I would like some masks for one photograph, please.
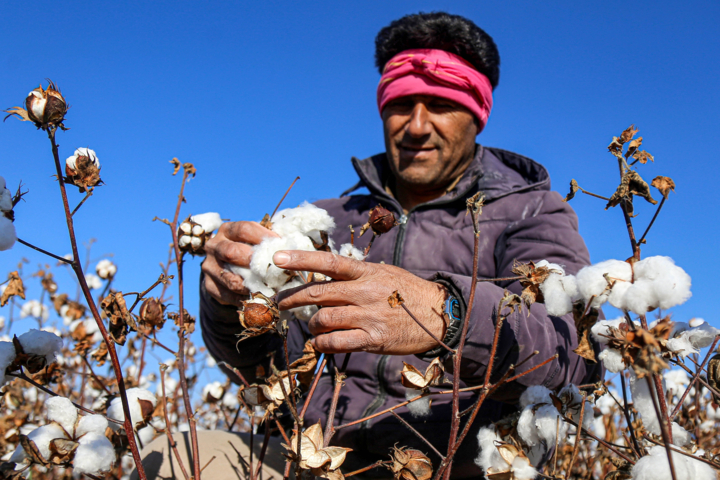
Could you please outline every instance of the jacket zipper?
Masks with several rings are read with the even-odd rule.
[[[361,418],[371,415],[374,413],[383,405],[387,398],[387,381],[384,374],[386,366],[390,357],[389,355],[382,355],[379,360],[377,365],[378,387],[378,391],[375,397],[362,414]],[[393,254],[393,265],[398,266],[402,252],[402,248],[408,219],[410,212],[403,214],[398,220],[398,232],[396,238]],[[361,424],[360,431],[362,432],[363,444],[367,439],[367,430],[369,429],[371,420],[367,420]]]

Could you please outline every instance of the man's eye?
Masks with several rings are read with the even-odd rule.
[[[454,104],[450,102],[444,101],[434,101],[430,103],[430,107],[432,108],[443,109],[448,109],[455,108]]]

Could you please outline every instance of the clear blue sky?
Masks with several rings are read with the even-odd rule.
[[[719,111],[720,37],[717,33],[720,5],[716,1],[674,2],[397,1],[393,2],[191,2],[187,1],[45,2],[3,1],[0,5],[0,108],[22,105],[25,95],[47,77],[58,83],[71,105],[66,124],[72,130],[58,134],[63,159],[82,145],[97,150],[105,184],[75,216],[79,239],[97,238],[93,256],[112,252],[119,266],[116,287],[125,291],[140,290],[152,283],[167,255],[168,228],[150,219],[172,215],[179,184],[167,161],[176,156],[197,166],[199,175],[189,183],[184,214],[219,211],[224,218],[257,220],[272,209],[295,175],[302,176],[285,205],[337,195],[356,181],[349,157],[365,157],[384,150],[380,121],[375,103],[375,89],[379,76],[373,64],[374,34],[391,20],[416,11],[444,10],[471,18],[495,38],[502,56],[501,76],[490,121],[478,142],[519,152],[543,163],[551,173],[554,188],[564,195],[571,177],[588,190],[610,196],[618,182],[616,162],[606,149],[612,137],[634,122],[656,162],[640,170],[647,180],[661,174],[673,177],[677,186],[650,235],[642,255],[671,255],[693,278],[693,298],[674,312],[678,321],[700,315],[718,327],[714,305],[717,262],[718,147],[714,121]],[[18,236],[61,255],[70,252],[46,136],[28,124],[10,119],[0,126],[0,173],[12,187],[22,180],[30,192],[16,210]],[[572,202],[594,262],[610,258],[626,259],[631,253],[619,209],[604,211],[604,201],[579,196]],[[21,245],[0,254],[0,272],[10,271],[23,255],[35,264],[45,259]],[[189,309],[196,313],[199,259],[189,260],[186,267]],[[654,211],[638,200],[636,223],[642,231]],[[82,197],[72,190],[73,204]]]

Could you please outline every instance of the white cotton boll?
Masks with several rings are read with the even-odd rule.
[[[501,456],[496,447],[496,442],[501,442],[501,439],[493,428],[482,427],[478,432],[477,437],[480,450],[478,457],[477,456],[474,462],[486,472],[491,468],[497,470],[504,471],[510,466]]]
[[[595,405],[600,411],[603,415],[607,415],[611,413],[617,406],[617,404],[613,398],[613,397],[617,398],[616,392],[608,392],[610,393],[601,396],[596,400]]]
[[[145,446],[149,444],[154,439],[155,435],[155,429],[150,425],[142,428],[138,430],[136,436],[140,441],[141,445]]]
[[[25,352],[26,353],[45,356],[46,360],[48,364],[53,362],[62,349],[62,339],[54,333],[33,329],[17,337]]]
[[[87,157],[94,163],[96,167],[100,168],[100,163],[95,151],[88,148],[83,147],[76,149],[74,155],[78,157],[83,156]]]
[[[543,405],[538,408],[535,413],[535,422],[537,426],[539,437],[545,441],[546,445],[554,445],[557,437],[564,438],[567,432],[568,424],[562,420],[558,411],[553,405]]]
[[[639,458],[632,469],[632,480],[671,480],[672,476],[667,457],[667,452],[664,446],[654,446],[648,449],[649,455]],[[672,452],[673,462],[677,480],[716,480],[715,472],[713,468],[699,460],[695,460],[685,455],[676,452]]]
[[[621,352],[619,350],[608,348],[601,352],[598,356],[598,358],[603,364],[608,371],[614,373],[619,373],[627,368],[623,360]]]
[[[117,270],[117,266],[108,259],[103,259],[96,264],[96,272],[101,279],[107,279],[112,278],[116,274]]]
[[[319,234],[320,230],[331,234],[335,227],[334,219],[325,210],[307,202],[305,202],[297,207],[279,211],[272,217],[272,230],[282,237],[290,235],[299,234],[306,236],[311,236],[318,244],[321,240]]]
[[[664,372],[663,377],[666,383],[668,389],[673,389],[676,393],[681,392],[689,385],[689,376],[684,370],[680,369],[667,370],[669,371]]]
[[[221,402],[223,406],[231,410],[236,410],[239,406],[239,402],[236,394],[230,392],[226,392],[223,396]]]
[[[72,435],[74,430],[76,421],[78,416],[76,408],[68,398],[58,396],[48,398],[45,403],[47,410],[47,420],[58,423],[68,434]]]
[[[720,330],[711,326],[707,323],[703,323],[696,327],[690,329],[682,334],[686,334],[688,339],[693,346],[698,349],[706,348],[711,345],[717,335],[720,335]]]
[[[626,288],[623,298],[617,305],[612,305],[618,308],[630,311],[639,315],[643,315],[659,305],[660,301],[655,286],[654,282],[643,278],[636,278],[635,282]]]
[[[215,231],[221,226],[223,222],[221,218],[219,213],[215,212],[207,212],[209,213],[200,214],[191,216],[191,220],[196,223],[200,225],[203,229],[205,233],[209,233]]]
[[[668,309],[683,303],[691,296],[690,288],[691,284],[691,277],[681,268],[676,266],[672,258],[664,256],[653,256],[641,260],[634,265],[635,274],[637,279],[644,279],[652,282],[653,287],[657,300],[655,307],[659,307],[663,309]]]
[[[199,237],[192,237],[190,243],[192,247],[197,249],[198,248],[202,246],[203,240]]]
[[[361,250],[357,248],[353,245],[349,243],[341,244],[338,254],[342,256],[349,257],[360,261],[364,261],[366,257]]]
[[[67,438],[63,430],[59,425],[52,423],[42,426],[27,434],[28,438],[34,442],[41,454],[45,459],[49,459],[50,453],[49,446],[51,441],[58,438]],[[12,455],[10,461],[15,463],[19,463],[26,458],[26,454],[21,446],[19,446]]]
[[[202,395],[203,401],[207,402],[209,396],[216,400],[221,399],[224,393],[224,389],[222,384],[218,381],[216,381],[206,385],[205,386],[202,391]]]
[[[694,328],[694,327],[698,327],[704,324],[705,322],[705,320],[701,318],[693,318],[688,322],[688,326]]]
[[[133,426],[136,426],[143,421],[143,416],[141,406],[138,400],[151,401],[153,408],[157,405],[157,399],[150,391],[138,388],[129,388],[127,393],[130,415]],[[120,397],[116,397],[111,402],[107,412],[107,417],[124,423],[125,418]],[[121,426],[112,422],[111,427],[116,430]]]
[[[5,373],[7,368],[14,360],[16,356],[16,351],[14,345],[10,342],[4,341],[0,343],[0,386],[4,385],[7,380]]]
[[[237,266],[238,265],[225,264],[225,268],[229,270],[234,274],[241,276],[243,279],[243,285],[252,293],[261,293],[270,298],[275,292],[265,284],[262,278],[254,273],[249,269]]]
[[[207,368],[215,368],[217,365],[217,363],[214,357],[213,356],[208,354],[205,359],[205,364]]]
[[[572,299],[573,295],[565,291],[563,281],[563,277],[559,274],[552,272],[540,286],[540,289],[543,294],[545,306],[548,314],[552,316],[561,316],[571,312],[573,308]]]
[[[535,267],[538,268],[544,267],[549,269],[549,270],[564,276],[565,272],[565,271],[563,267],[558,264],[548,262],[547,260],[542,260],[536,263],[535,262]]]
[[[86,281],[88,285],[88,286],[91,290],[98,289],[102,287],[102,282],[100,278],[96,275],[88,273],[89,274],[85,274]]]
[[[46,321],[49,319],[49,312],[48,307],[36,300],[30,300],[25,302],[21,308],[20,317],[25,318],[29,316]]]
[[[630,379],[630,385],[632,396],[633,406],[641,416],[643,423],[648,431],[655,435],[661,435],[661,429],[654,406],[653,400],[646,378],[638,378],[633,375]],[[656,395],[653,391],[652,395]],[[657,397],[654,398],[657,402]]]
[[[13,209],[12,200],[12,194],[9,189],[6,188],[6,183],[3,177],[0,177],[0,211],[9,211]]]
[[[98,414],[96,415],[86,415],[81,417],[75,429],[75,437],[76,439],[86,434],[92,433],[104,435],[109,423],[104,416]]]
[[[607,301],[609,293],[606,290],[609,284],[603,275],[607,275],[611,282],[615,280],[629,282],[632,277],[632,271],[630,266],[627,262],[616,260],[607,260],[597,264],[584,267],[576,274],[578,289],[586,304],[594,296],[592,307],[598,307]]]
[[[528,459],[518,456],[513,460],[513,461],[511,466],[514,480],[532,480],[536,477],[538,473],[536,469],[531,465]]]
[[[73,472],[80,474],[99,474],[109,471],[112,467],[115,461],[115,452],[112,443],[104,435],[91,432],[79,439],[79,445],[76,451],[73,463]]]
[[[707,417],[709,420],[716,421],[720,420],[720,405],[717,409],[713,407],[712,403],[707,404]]]
[[[418,418],[429,416],[431,412],[430,407],[430,397],[426,396],[419,400],[407,404],[407,407],[413,417]],[[409,400],[416,397],[422,393],[422,389],[414,389],[405,387],[405,396],[407,400]]]
[[[619,317],[611,320],[600,320],[593,325],[591,329],[592,338],[597,342],[602,345],[607,345],[609,341],[608,337],[610,333],[609,327],[615,328],[619,328],[622,323],[626,323],[625,317]]]
[[[260,244],[253,247],[253,252],[250,267],[251,271],[262,278],[265,284],[271,288],[276,290],[283,286],[290,278],[285,272],[285,270],[277,267],[272,260],[275,253],[281,250],[292,250],[315,251],[312,242],[308,237],[297,234],[293,234],[280,238],[272,238],[268,237],[262,240]]]
[[[199,236],[204,234],[205,232],[205,230],[200,225],[196,225],[192,227],[191,234],[195,236]]]
[[[528,446],[534,446],[539,444],[540,438],[537,426],[535,422],[535,418],[532,405],[525,407],[519,418],[517,426],[517,430],[520,437]]]
[[[67,167],[74,170],[76,167],[76,162],[77,158],[74,154],[73,156],[68,157],[65,162]]]
[[[4,215],[0,214],[0,251],[4,251],[8,250],[13,247],[17,239],[16,231],[13,222],[8,219]]]
[[[692,439],[690,433],[678,424],[679,423],[674,422],[672,424],[672,436],[673,440],[672,443],[680,447],[684,447],[691,443]]]
[[[541,403],[551,403],[552,401],[550,395],[552,392],[548,388],[541,385],[535,385],[529,387],[522,393],[519,401],[522,409],[530,405]]]

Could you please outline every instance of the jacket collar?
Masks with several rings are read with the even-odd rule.
[[[531,190],[550,190],[549,174],[541,164],[521,155],[501,149],[477,145],[475,157],[455,187],[443,196],[421,205],[426,206],[451,203],[459,199],[464,200],[477,191],[482,191],[487,202],[515,193]],[[352,163],[360,179],[358,183],[340,195],[345,196],[362,187],[366,187],[378,200],[395,206],[401,211],[397,202],[384,188],[391,173],[385,152],[362,160],[352,157]]]

